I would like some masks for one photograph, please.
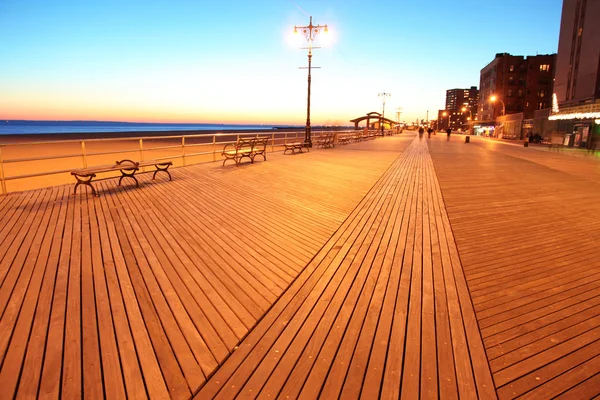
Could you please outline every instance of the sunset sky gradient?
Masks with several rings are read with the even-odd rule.
[[[298,68],[307,65],[306,40],[292,34],[294,25],[308,25],[310,14],[315,24],[328,24],[330,32],[327,43],[315,42],[313,66],[323,67],[312,71],[311,123],[338,125],[371,111],[381,111],[382,103],[378,93],[387,92],[386,115],[395,117],[395,108],[402,107],[402,120],[413,121],[418,118],[435,118],[436,111],[444,107],[445,89],[478,86],[480,70],[500,52],[523,55],[556,53],[562,0],[508,0],[501,2],[465,0],[456,2],[442,0],[384,1],[199,0],[141,1],[1,0],[0,5],[0,119],[129,121],[137,122],[304,124],[306,118],[307,70]]]

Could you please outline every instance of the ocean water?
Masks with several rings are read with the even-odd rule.
[[[246,130],[271,130],[277,128],[283,128],[283,126],[265,125],[190,124],[164,123],[138,123],[116,122],[80,121],[37,121],[15,120],[0,120],[0,135],[44,134],[83,133],[110,132],[137,132],[160,131],[219,130],[228,131],[237,130],[241,131]],[[303,128],[301,127],[290,127],[293,128]]]

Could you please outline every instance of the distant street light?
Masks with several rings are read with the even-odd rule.
[[[469,133],[471,128],[470,122],[472,119],[472,112],[470,108],[466,107],[462,107],[461,111],[464,112],[469,111],[469,115],[468,119],[469,123],[468,122],[469,128]]]
[[[385,109],[386,97],[392,96],[390,95],[392,94],[385,92],[381,93],[379,93],[378,96],[383,98],[383,107],[381,123],[380,122],[381,128],[381,134],[383,137],[384,133],[384,125]]]
[[[492,95],[489,99],[492,103],[498,100],[501,102],[502,106],[502,116],[506,115],[505,109],[505,105],[502,99],[501,99],[497,96],[496,95]]]
[[[311,68],[319,68],[317,67],[312,67],[311,62],[312,56],[313,42],[316,37],[322,30],[326,33],[329,31],[327,25],[312,25],[312,16],[310,16],[310,21],[308,26],[294,26],[294,33],[297,34],[299,30],[306,38],[308,42],[308,83],[307,108],[307,117],[305,131],[305,139],[304,144],[309,147],[312,147],[311,133],[310,110],[311,84]],[[300,67],[303,69],[306,67]]]
[[[451,128],[450,123],[450,113],[445,111],[442,114],[442,116],[446,116],[447,114],[448,118],[448,128]]]

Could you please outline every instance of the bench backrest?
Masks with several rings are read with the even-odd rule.
[[[239,138],[235,145],[235,147],[238,152],[251,151],[252,151],[254,146],[255,140],[254,138]]]
[[[268,142],[269,137],[259,137],[257,136],[254,140],[254,151],[256,152],[260,152],[265,153]]]

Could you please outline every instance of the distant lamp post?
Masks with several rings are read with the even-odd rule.
[[[392,94],[385,92],[377,94],[380,98],[381,96],[383,100],[383,106],[381,122],[381,134],[383,137],[384,133],[384,125],[385,109],[386,97],[392,96],[390,95]]]
[[[312,16],[310,16],[310,21],[308,26],[294,26],[294,32],[296,35],[299,31],[305,36],[308,42],[308,63],[308,67],[301,67],[301,69],[308,69],[308,84],[307,107],[307,117],[305,131],[305,137],[304,144],[309,147],[312,147],[311,133],[310,110],[311,84],[311,69],[316,67],[312,67],[311,63],[312,57],[312,49],[315,48],[312,44],[318,34],[322,31],[327,33],[328,29],[327,25],[312,25]]]
[[[505,105],[502,99],[495,95],[493,95],[489,98],[490,102],[494,103],[497,99],[498,100],[501,102],[502,108],[502,116],[506,115],[505,109]]]
[[[450,123],[450,113],[445,111],[442,114],[442,116],[446,116],[447,114],[448,118],[448,128],[451,128]]]
[[[469,113],[469,117],[467,119],[469,127],[469,133],[471,129],[472,112],[470,108],[466,107],[462,107],[461,111],[464,112],[468,111]]]

